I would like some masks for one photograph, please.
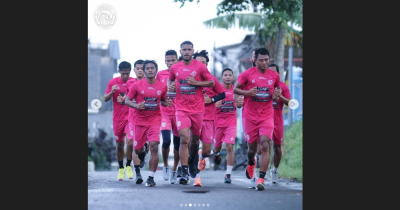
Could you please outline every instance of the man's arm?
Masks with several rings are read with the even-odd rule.
[[[107,92],[104,96],[104,100],[105,102],[109,101],[112,97],[113,93],[116,91],[117,87],[116,83],[115,85],[112,86],[111,90],[107,95]]]
[[[126,96],[125,103],[128,107],[134,108],[138,108],[138,104],[137,104],[134,102],[133,101],[129,96]]]

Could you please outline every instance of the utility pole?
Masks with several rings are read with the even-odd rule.
[[[288,84],[289,90],[292,96],[293,96],[293,61],[293,46],[289,46],[288,59]],[[288,125],[290,126],[292,123],[293,119],[292,114],[293,116],[293,112],[292,109],[288,108]]]

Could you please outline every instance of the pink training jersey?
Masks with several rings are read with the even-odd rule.
[[[217,127],[227,127],[236,126],[237,122],[236,103],[234,99],[234,95],[233,91],[234,85],[233,86],[232,84],[230,89],[225,89],[224,85],[223,87],[225,92],[225,98],[223,99],[220,107],[216,108],[216,116],[214,122],[214,126]]]
[[[203,87],[203,91],[211,98],[216,96],[224,92],[224,90],[225,90],[223,86],[214,75],[213,78],[215,85],[214,87]],[[214,120],[216,111],[215,102],[213,103],[205,104],[205,109],[203,117],[203,120]]]
[[[283,125],[284,123],[282,111],[284,103],[283,102],[280,98],[278,101],[278,105],[277,109],[274,109],[274,124],[277,125]],[[281,94],[282,95],[286,98],[291,99],[291,94],[288,87],[285,83],[280,81],[280,86],[282,91]]]
[[[244,97],[244,108],[242,112],[243,116],[242,117],[254,122],[258,122],[269,118],[273,118],[274,114],[272,104],[272,97],[275,87],[279,87],[280,78],[278,73],[268,68],[264,73],[259,72],[256,66],[251,68],[246,70],[239,75],[238,79],[238,83],[242,85],[244,90],[249,90],[254,87],[257,87],[257,91],[256,96],[252,96]]]
[[[128,120],[129,107],[124,104],[121,105],[117,100],[118,95],[121,93],[126,93],[127,89],[126,82],[125,82],[120,78],[122,77],[117,77],[111,79],[108,84],[105,93],[107,94],[111,92],[113,84],[114,85],[118,85],[117,90],[113,93],[112,97],[113,105],[113,119],[114,121],[123,120]],[[134,79],[133,77],[129,77],[127,81]]]
[[[160,126],[161,122],[160,101],[166,99],[167,86],[166,86],[161,82],[157,80],[153,84],[149,84],[146,79],[141,79],[143,80],[138,81],[132,85],[128,93],[128,97],[135,100],[137,104],[138,103],[145,102],[145,109],[135,109],[134,115],[135,115],[133,123],[137,125],[143,126],[156,125]]]
[[[132,80],[127,81],[126,85],[127,89],[127,93],[125,94],[128,94],[131,87],[136,81],[137,83],[137,78],[133,78]],[[135,108],[127,107],[129,108],[128,121],[133,122],[134,116],[134,112]]]
[[[190,76],[194,77],[195,80],[200,81],[208,81],[213,80],[212,74],[210,73],[205,65],[199,61],[193,59],[189,65],[185,65],[184,62],[175,63],[170,69],[169,81],[176,81],[176,91],[175,108],[177,112],[179,110],[189,112],[204,112],[204,97],[201,86],[195,86],[191,85],[186,82],[186,78]]]
[[[157,75],[156,79],[160,81],[167,86],[167,83],[170,72],[169,73],[168,69],[164,69],[166,70],[159,71],[157,74]],[[173,102],[172,106],[165,107],[163,106],[160,107],[162,116],[163,115],[175,115],[175,107],[174,102],[175,104],[175,100],[173,97],[172,102]]]

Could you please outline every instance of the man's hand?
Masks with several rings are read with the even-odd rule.
[[[215,104],[217,108],[221,106],[222,104],[222,100],[218,101],[215,103]]]
[[[280,96],[282,91],[281,90],[280,88],[275,87],[273,94],[273,100],[278,100]]]
[[[187,77],[186,80],[188,84],[192,85],[196,85],[197,83],[197,81],[193,78],[195,77],[189,76],[191,77]]]
[[[249,90],[248,91],[247,95],[250,96],[256,96],[257,91],[257,87],[254,87]]]
[[[167,98],[166,101],[167,102],[167,106],[172,106],[173,103],[171,99]]]
[[[117,84],[116,84],[112,86],[111,92],[113,93],[117,90],[118,86]]]
[[[145,108],[145,104],[144,106],[145,102],[143,101],[139,103],[138,104],[138,108],[136,109],[144,109]]]
[[[209,104],[213,102],[212,101],[210,97],[206,94],[204,94],[204,98],[205,104]]]
[[[237,101],[236,102],[236,106],[240,108],[243,106],[244,96],[243,95],[239,95]]]
[[[171,82],[168,88],[168,92],[175,92],[176,90],[176,86],[175,82]]]

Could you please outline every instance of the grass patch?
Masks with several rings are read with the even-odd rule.
[[[284,133],[284,140],[283,156],[280,163],[278,172],[280,178],[296,179],[297,181],[302,182],[303,178],[303,143],[302,145],[303,138],[302,134],[303,134],[303,120],[299,120],[295,122],[289,127],[285,128]]]

